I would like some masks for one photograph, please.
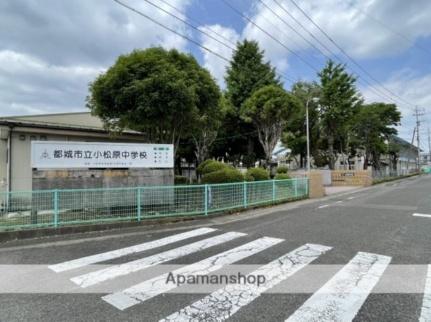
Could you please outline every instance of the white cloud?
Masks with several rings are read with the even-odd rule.
[[[202,34],[201,38],[202,40],[202,45],[210,49],[221,56],[229,60],[230,60],[234,51],[230,48],[235,48],[235,44],[239,39],[239,34],[233,29],[216,24],[217,25],[208,25],[198,27],[208,35]],[[224,60],[209,52],[203,49],[201,49],[204,59],[204,65],[217,80],[220,86],[224,88],[224,76],[228,63]],[[220,42],[224,43],[228,46],[223,46]]]
[[[28,113],[71,111],[85,109],[85,98],[88,92],[88,84],[97,74],[113,64],[117,56],[129,52],[136,48],[145,48],[156,45],[183,50],[187,47],[187,40],[173,34],[141,16],[122,7],[112,1],[99,0],[91,1],[84,0],[66,1],[47,0],[41,3],[30,0],[15,1],[9,0],[0,2],[0,88],[0,115],[8,115]],[[187,34],[188,30],[184,24],[138,0],[124,0],[127,4],[147,14],[171,28]],[[191,0],[170,0],[171,4],[184,11]]]
[[[384,0],[353,0],[349,1],[341,0],[311,0],[307,1],[297,1],[298,5],[343,48],[350,54],[357,58],[372,58],[395,55],[411,47],[412,43],[404,40],[362,13],[366,12],[397,32],[414,39],[431,35],[431,21],[428,17],[431,13],[431,2],[426,0],[405,1],[401,0],[388,1]],[[257,3],[253,10],[251,17],[258,25],[279,39],[293,50],[299,51],[311,48],[310,44],[305,41],[261,3]],[[248,22],[243,33],[244,37],[258,40],[271,59],[276,62],[285,59],[287,54],[286,50],[267,36],[252,24]],[[292,15],[323,42],[333,48],[333,52],[339,52],[323,36],[290,1],[286,0],[277,1]],[[319,46],[300,26],[271,0],[263,0],[269,7],[311,42]]]
[[[104,70],[104,67],[75,65],[69,66],[61,66],[49,64],[38,58],[28,55],[8,50],[0,51],[0,87],[3,89],[0,95],[0,106],[2,106],[1,115],[14,115],[26,113],[32,113],[53,112],[63,110],[80,110],[84,108],[84,102],[87,91],[87,86],[90,81],[94,79],[96,75]]]
[[[379,86],[374,86],[375,89],[380,92],[384,92],[383,86],[399,96],[409,102],[415,102],[421,110],[425,112],[425,115],[420,118],[424,121],[430,119],[431,109],[431,74],[419,75],[411,70],[403,70],[393,74],[387,81],[385,81]],[[403,117],[399,129],[399,135],[410,142],[416,120],[413,115],[414,111],[414,107],[399,102],[397,105],[401,112]],[[381,96],[376,94],[375,91],[367,87],[361,89],[362,92],[367,102],[380,101],[378,102],[384,101]],[[386,100],[387,103],[393,103],[392,101]],[[425,121],[422,125],[426,125]]]

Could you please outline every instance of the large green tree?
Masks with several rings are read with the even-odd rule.
[[[194,119],[192,127],[191,135],[195,148],[195,153],[196,161],[198,165],[206,159],[209,155],[211,145],[214,143],[223,120],[226,114],[226,99],[222,96],[221,96],[217,105],[213,104],[200,104],[201,108]],[[214,95],[211,100],[219,96]]]
[[[219,109],[220,90],[207,70],[201,67],[191,55],[181,53],[176,50],[166,50],[162,48],[151,48],[144,50],[136,50],[129,54],[120,56],[114,65],[105,72],[97,77],[95,81],[90,84],[90,94],[87,100],[87,105],[93,113],[101,118],[107,128],[113,131],[120,131],[127,128],[142,132],[149,142],[174,144],[176,152],[181,138],[188,136],[192,133],[196,136],[202,135],[194,129],[194,122],[204,115],[213,116],[212,110]]]
[[[270,164],[273,151],[282,134],[289,122],[301,110],[301,103],[296,97],[286,92],[281,86],[275,85],[268,85],[257,90],[243,103],[241,110],[241,116],[245,121],[253,124],[257,131],[259,141],[263,148],[265,155],[266,165]]]
[[[356,78],[346,72],[345,67],[340,64],[336,64],[330,60],[319,74],[321,90],[319,102],[320,108],[321,130],[326,139],[328,160],[330,169],[334,169],[337,152],[345,152],[348,150],[349,138],[349,127],[351,119],[362,102],[359,94],[355,86]]]
[[[311,155],[316,155],[319,145],[319,115],[318,104],[316,100],[320,95],[320,88],[318,84],[314,82],[310,82],[298,81],[292,87],[291,94],[297,98],[300,101],[301,105],[299,112],[292,119],[289,125],[284,132],[281,140],[284,146],[292,150],[291,155],[295,157],[299,156],[300,160],[299,161],[300,166],[304,166],[307,151],[306,132],[306,108],[308,103],[309,117],[310,141],[310,149]]]
[[[241,160],[248,165],[252,165],[256,158],[263,158],[263,152],[259,144],[256,131],[253,126],[240,118],[240,111],[243,104],[257,89],[267,85],[280,85],[280,82],[273,67],[269,63],[264,61],[264,53],[259,47],[257,42],[245,40],[238,43],[230,64],[227,69],[225,78],[226,84],[226,99],[229,106],[217,143],[217,149],[213,152],[218,156],[225,156],[226,151],[230,159],[235,162]]]
[[[399,125],[401,119],[401,115],[395,104],[376,103],[371,104],[367,104],[360,107],[358,112],[352,120],[352,129],[354,137],[358,144],[364,151],[365,158],[364,169],[367,169],[368,164],[372,164],[373,168],[380,169],[380,158],[381,154],[386,153],[390,155],[395,152],[393,146],[389,144],[391,137],[397,133],[395,126]]]

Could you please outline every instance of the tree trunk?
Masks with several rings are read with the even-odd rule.
[[[368,169],[369,157],[369,155],[367,151],[365,154],[363,169],[366,170]]]
[[[328,138],[328,146],[329,162],[329,166],[330,170],[334,170],[335,166],[335,162],[334,147],[334,139],[333,135],[329,135]]]

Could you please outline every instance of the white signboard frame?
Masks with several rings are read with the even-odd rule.
[[[31,164],[32,168],[42,169],[97,168],[174,168],[174,163],[173,144],[147,144],[125,143],[97,142],[48,141],[31,141]]]

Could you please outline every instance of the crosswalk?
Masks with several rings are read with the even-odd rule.
[[[275,246],[283,244],[284,239],[269,237],[258,237],[253,240],[239,243],[241,239],[253,237],[241,232],[224,232],[211,228],[200,228],[189,231],[175,234],[159,239],[131,246],[67,261],[49,266],[52,271],[58,274],[68,273],[67,278],[81,288],[87,288],[116,279],[192,254],[218,246],[223,247],[230,242],[237,241],[240,245],[223,251],[193,263],[182,266],[168,273],[164,273],[149,279],[145,279],[134,285],[127,285],[122,289],[101,297],[101,302],[115,309],[123,311],[142,304],[148,300],[176,289],[178,285],[166,282],[169,274],[185,276],[207,276],[228,266],[250,258]],[[330,246],[315,244],[305,244],[295,249],[291,249],[279,257],[276,256],[266,264],[260,265],[244,277],[262,276],[262,284],[233,283],[221,285],[209,294],[198,300],[182,308],[172,308],[161,321],[223,321],[231,317],[240,310],[250,305],[263,294],[286,280],[318,259],[334,249]],[[391,261],[391,257],[372,253],[358,252],[351,260],[340,269],[319,289],[313,294],[290,315],[283,318],[288,322],[307,321],[352,321],[355,317],[376,285],[384,274]],[[431,266],[429,266],[424,293],[420,322],[431,321]],[[91,266],[130,255],[139,256],[139,259],[90,271]],[[166,246],[175,247],[146,257],[145,252]],[[178,242],[183,243],[192,238],[199,240],[177,247],[173,245]],[[81,272],[85,267],[86,273]]]

